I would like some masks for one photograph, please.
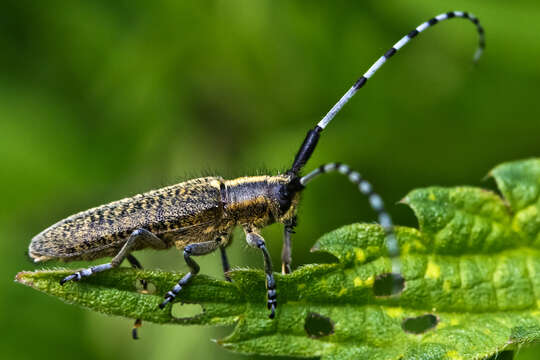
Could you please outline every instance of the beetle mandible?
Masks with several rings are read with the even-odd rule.
[[[464,12],[454,11],[439,15],[423,23],[402,38],[370,67],[353,85],[314,128],[308,132],[289,170],[282,174],[274,176],[255,176],[226,180],[219,177],[208,177],[195,179],[100,206],[78,213],[58,222],[40,233],[33,238],[29,247],[29,256],[36,262],[55,259],[64,261],[89,260],[110,256],[114,257],[110,262],[78,271],[64,278],[61,282],[78,281],[87,276],[117,267],[126,259],[136,268],[142,267],[131,252],[145,248],[167,249],[173,246],[183,250],[184,259],[190,270],[166,295],[159,308],[163,308],[175,299],[178,294],[199,271],[199,265],[192,257],[206,254],[220,249],[226,280],[229,267],[225,249],[229,242],[232,230],[237,226],[243,227],[248,245],[259,248],[264,259],[269,317],[274,319],[277,303],[276,286],[272,270],[272,262],[260,230],[267,225],[278,222],[284,224],[284,240],[282,254],[282,270],[284,274],[291,272],[291,234],[295,225],[297,207],[301,192],[310,181],[321,174],[336,171],[346,176],[367,196],[372,207],[378,213],[379,221],[386,231],[388,252],[392,260],[392,272],[399,274],[400,270],[398,245],[393,230],[391,218],[384,208],[381,198],[372,190],[372,186],[348,166],[337,163],[326,164],[302,177],[301,172],[316,147],[321,133],[335,116],[348,101],[384,63],[419,33],[443,20],[454,18],[464,18],[475,24],[479,35],[479,45],[474,57],[475,61],[479,59],[485,46],[483,29],[474,15]],[[140,320],[136,320],[136,326],[140,326]]]

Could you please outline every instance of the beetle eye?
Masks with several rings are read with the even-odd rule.
[[[278,191],[277,194],[277,199],[279,203],[281,212],[284,213],[290,208],[292,200],[291,193],[290,193],[285,185],[281,185],[283,186],[280,186]]]

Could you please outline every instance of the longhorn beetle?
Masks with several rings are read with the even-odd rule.
[[[65,261],[96,259],[113,255],[111,262],[80,270],[64,278],[61,282],[78,281],[93,274],[118,267],[125,258],[134,268],[142,268],[131,252],[145,248],[168,249],[174,245],[183,251],[184,258],[190,270],[166,295],[159,307],[163,309],[168,303],[174,300],[179,293],[199,271],[199,266],[192,257],[207,254],[219,248],[226,279],[229,266],[225,250],[234,227],[241,226],[245,233],[247,243],[262,252],[266,276],[267,302],[270,318],[274,318],[277,304],[276,288],[270,256],[260,230],[267,225],[278,222],[284,225],[282,260],[282,271],[285,275],[291,271],[291,241],[300,194],[310,181],[322,174],[335,171],[347,176],[368,198],[372,208],[378,213],[379,221],[385,231],[388,254],[392,261],[392,273],[400,274],[399,249],[394,233],[391,218],[384,208],[382,199],[373,191],[370,183],[362,179],[361,175],[346,165],[335,163],[325,164],[302,177],[301,172],[316,147],[321,133],[340,110],[382,65],[413,38],[426,29],[446,19],[461,18],[469,20],[476,25],[479,36],[479,44],[473,60],[479,60],[485,46],[483,29],[475,16],[465,12],[455,11],[439,15],[420,25],[399,40],[364,73],[313,129],[308,132],[289,170],[282,174],[274,176],[255,176],[226,180],[219,177],[208,177],[195,179],[114,202],[78,213],[58,222],[40,233],[33,238],[29,247],[29,256],[36,262],[54,259]],[[132,336],[137,339],[136,328],[142,323],[137,319]]]

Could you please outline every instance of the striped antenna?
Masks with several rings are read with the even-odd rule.
[[[469,20],[476,25],[479,36],[479,40],[478,47],[474,55],[473,61],[477,62],[483,53],[485,46],[484,30],[475,16],[466,12],[456,11],[441,14],[423,23],[402,38],[373,64],[342,97],[330,110],[318,124],[319,132],[326,127],[335,116],[357,91],[364,86],[368,79],[372,77],[379,68],[391,57],[404,46],[413,38],[428,28],[444,20],[455,18],[463,18]]]
[[[399,245],[395,235],[393,223],[390,215],[385,209],[383,200],[377,193],[373,191],[372,185],[367,181],[362,178],[360,173],[351,169],[348,165],[337,163],[328,163],[323,165],[300,178],[300,184],[304,186],[320,175],[331,172],[336,171],[341,174],[347,176],[350,181],[355,184],[362,193],[368,197],[372,209],[377,213],[379,222],[385,231],[387,251],[392,263],[392,274],[401,274],[401,267]]]

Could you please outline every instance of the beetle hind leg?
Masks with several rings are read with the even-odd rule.
[[[173,301],[183,288],[187,285],[191,278],[197,274],[200,270],[200,266],[192,258],[192,256],[198,256],[207,254],[213,252],[220,246],[221,238],[216,239],[218,240],[209,241],[187,245],[184,249],[184,259],[190,269],[190,271],[183,277],[178,282],[165,296],[165,300],[158,306],[162,310],[169,302]]]
[[[132,232],[128,239],[119,252],[109,263],[102,264],[78,271],[62,279],[59,284],[63,285],[69,281],[78,281],[85,277],[87,277],[99,272],[105,271],[110,269],[118,267],[134,247],[142,242],[151,247],[159,249],[164,249],[168,247],[168,244],[149,231],[144,229],[137,229]]]

